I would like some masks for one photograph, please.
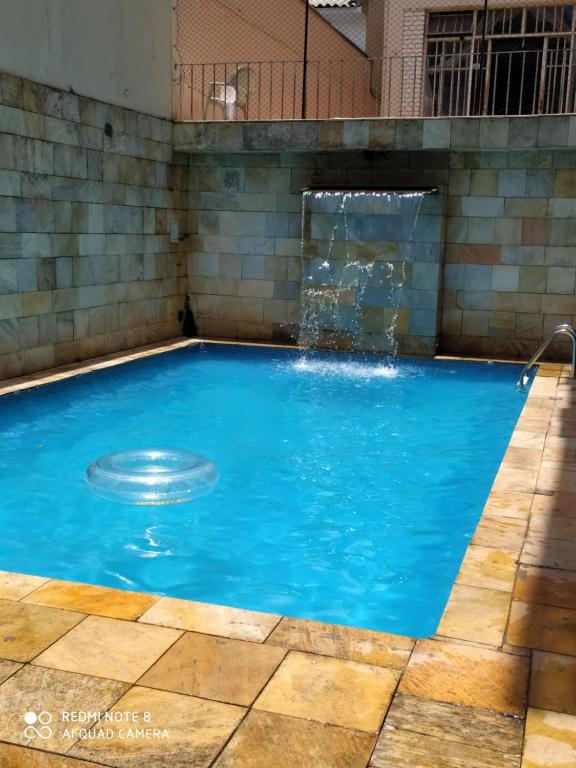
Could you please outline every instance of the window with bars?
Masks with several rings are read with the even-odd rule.
[[[573,112],[575,105],[575,55],[576,16],[573,5],[489,9],[485,17],[483,10],[434,13],[429,13],[426,46],[426,97],[427,113],[433,116],[551,114]]]

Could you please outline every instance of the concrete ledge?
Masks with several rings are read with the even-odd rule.
[[[447,149],[468,150],[491,149],[561,148],[576,147],[576,116],[557,116],[466,118],[380,119],[354,119],[307,121],[289,121],[177,123],[174,128],[174,149],[183,152],[313,152],[355,150],[430,150]]]

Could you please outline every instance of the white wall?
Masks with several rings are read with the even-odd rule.
[[[172,31],[171,0],[0,0],[0,69],[30,79],[114,104],[162,117],[170,118],[172,113]]]

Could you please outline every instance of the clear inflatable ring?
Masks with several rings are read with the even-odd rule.
[[[202,496],[210,492],[218,482],[219,476],[215,464],[199,454],[176,450],[146,449],[109,454],[99,458],[88,467],[85,479],[86,483],[97,496],[110,501],[134,505],[160,505],[186,502]]]

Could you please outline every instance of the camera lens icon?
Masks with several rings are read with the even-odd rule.
[[[24,720],[26,724],[24,731],[25,738],[33,740],[37,738],[44,739],[49,739],[52,735],[52,730],[49,726],[52,720],[52,715],[46,711],[42,711],[38,713],[33,711],[29,711],[24,714]]]

